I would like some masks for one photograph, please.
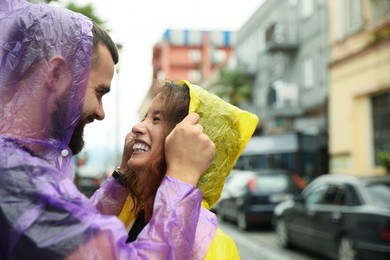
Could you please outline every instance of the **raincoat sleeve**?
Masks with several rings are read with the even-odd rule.
[[[121,228],[119,239],[113,241],[113,237],[114,231],[104,230],[83,244],[66,259],[88,259],[92,258],[107,259],[184,259],[190,256],[194,241],[195,232],[197,225],[195,221],[199,215],[201,193],[192,186],[178,181],[169,177],[165,177],[163,182],[158,191],[156,197],[153,216],[149,223],[140,234],[135,242],[126,245],[127,233]]]
[[[122,209],[128,195],[127,189],[122,185],[117,182],[111,175],[104,183],[102,187],[96,191],[90,199],[91,202],[93,203],[100,214],[113,215],[118,216]]]
[[[197,225],[195,234],[194,243],[191,249],[191,260],[199,259],[203,259],[206,254],[210,244],[215,238],[216,233],[218,224],[215,214],[206,209],[203,205],[200,211],[199,217],[197,220]],[[119,216],[119,217],[124,223],[128,230],[130,230],[135,219],[134,212],[130,209],[132,209],[133,202],[130,196],[129,196]],[[226,240],[217,239],[219,248]]]

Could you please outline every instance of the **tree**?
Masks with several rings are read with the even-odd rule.
[[[72,2],[68,2],[64,7],[75,12],[81,13],[82,14],[90,18],[95,22],[104,28],[108,31],[109,31],[109,29],[105,27],[106,21],[102,20],[95,12],[93,4],[88,4],[83,6],[79,6]],[[54,2],[60,2],[57,0],[43,0],[43,2],[47,3]],[[30,2],[38,2],[36,1],[30,0]]]
[[[88,4],[84,6],[79,6],[72,2],[70,2],[64,7],[75,12],[81,13],[82,14],[92,19],[93,21],[101,26],[107,30],[108,30],[105,26],[106,22],[99,18],[95,12],[94,8],[92,4]]]
[[[251,102],[251,89],[253,82],[253,78],[239,70],[233,69],[235,70],[225,68],[221,70],[220,78],[216,84],[219,87],[215,90],[215,94],[225,99],[229,102],[234,105],[238,105],[243,102]]]

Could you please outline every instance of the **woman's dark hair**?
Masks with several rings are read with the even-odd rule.
[[[166,81],[162,84],[155,85],[152,89],[152,95],[154,96],[161,95],[163,101],[161,110],[163,129],[162,149],[152,155],[152,159],[148,165],[140,172],[127,174],[127,186],[134,203],[133,209],[136,217],[143,213],[147,223],[150,219],[153,212],[153,206],[155,197],[157,190],[161,183],[167,169],[166,165],[164,147],[165,139],[175,126],[180,122],[188,115],[190,99],[189,90],[187,86],[183,84],[179,84],[173,81]]]

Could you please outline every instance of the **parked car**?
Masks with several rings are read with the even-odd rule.
[[[88,197],[89,197],[98,189],[99,189],[107,177],[107,175],[103,167],[92,165],[85,165],[78,167],[76,170],[75,179],[75,183],[79,190]]]
[[[292,245],[314,251],[330,258],[343,259],[376,259],[390,259],[390,176],[360,177],[342,175],[328,174],[318,177],[309,184],[299,196],[292,200],[283,202],[275,208],[274,213],[277,239],[284,248]]]
[[[229,177],[226,181],[220,198],[216,206],[217,213],[221,220],[225,220],[229,219],[237,222],[239,228],[243,230],[249,230],[254,224],[265,225],[270,225],[272,219],[274,207],[279,203],[284,200],[291,198],[300,192],[292,177],[292,173],[286,170],[281,169],[277,169],[241,170],[233,169]]]

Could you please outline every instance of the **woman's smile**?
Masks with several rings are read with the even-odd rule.
[[[133,146],[133,151],[136,152],[148,152],[150,150],[150,146],[147,145],[143,143],[135,143]]]

